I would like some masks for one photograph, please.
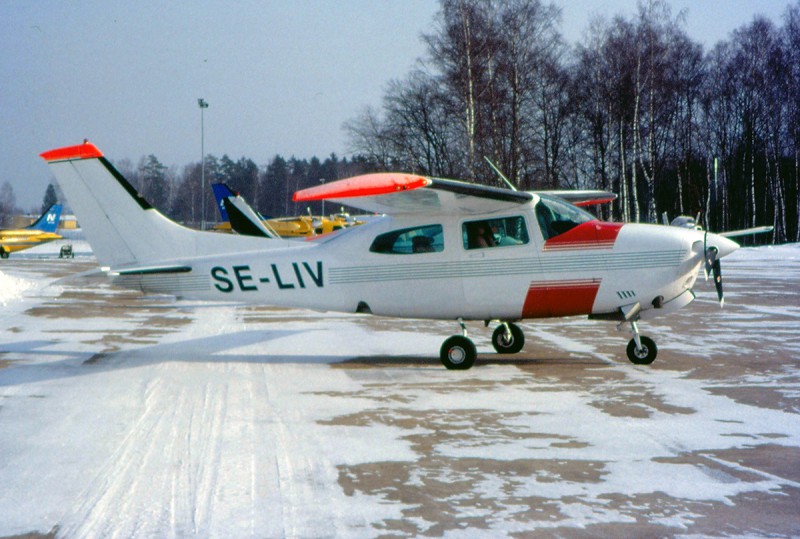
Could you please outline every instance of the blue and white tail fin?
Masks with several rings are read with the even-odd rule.
[[[278,238],[277,234],[265,225],[261,216],[245,202],[241,196],[231,190],[227,183],[213,183],[212,187],[220,214],[223,222],[229,222],[232,230],[242,235],[270,238]]]
[[[212,186],[213,191],[220,214],[222,222],[229,222],[230,220],[224,203],[225,199],[236,195],[229,187],[226,183],[213,183]]]
[[[25,228],[32,230],[38,230],[50,233],[55,233],[57,229],[62,209],[62,204],[53,204],[31,225]]]
[[[151,206],[113,166],[96,146],[86,142],[80,145],[56,149],[40,154],[47,162],[66,196],[101,266],[116,268],[159,265],[189,258],[281,247],[284,242],[266,241],[262,238],[226,235],[188,229],[168,219]]]

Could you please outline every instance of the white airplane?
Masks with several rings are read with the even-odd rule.
[[[478,355],[465,327],[466,321],[498,322],[491,341],[498,353],[518,353],[524,345],[523,331],[513,322],[529,319],[582,315],[630,326],[632,334],[626,354],[634,364],[650,364],[658,350],[653,340],[639,334],[638,321],[672,312],[692,302],[699,268],[704,265],[714,275],[719,298],[723,300],[719,260],[739,247],[726,237],[692,229],[655,225],[602,222],[581,209],[557,197],[400,173],[372,174],[336,181],[295,193],[296,202],[327,200],[386,215],[366,223],[306,242],[189,230],[167,219],[144,200],[93,144],[86,143],[41,153],[69,199],[100,264],[116,284],[150,293],[165,293],[184,298],[232,301],[396,317],[451,320],[459,322],[462,332],[443,341],[439,359],[448,369],[469,369]]]

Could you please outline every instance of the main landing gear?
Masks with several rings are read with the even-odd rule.
[[[477,357],[477,352],[474,343],[469,339],[463,320],[458,319],[463,334],[449,337],[443,344],[440,351],[440,360],[447,369],[458,370],[465,370],[472,367]],[[524,345],[524,334],[518,326],[509,322],[502,322],[495,330],[492,336],[492,344],[497,352],[503,354],[513,354],[521,351]]]

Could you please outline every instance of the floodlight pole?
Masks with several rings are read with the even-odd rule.
[[[208,103],[202,98],[197,99],[201,114],[201,230],[205,230],[205,163],[204,140],[204,109],[208,108]]]

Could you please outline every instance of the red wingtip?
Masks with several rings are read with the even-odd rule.
[[[49,162],[83,159],[87,159],[103,157],[102,152],[94,145],[85,140],[83,144],[55,149],[41,153],[40,156],[45,160]]]
[[[616,198],[616,196],[611,196],[613,197],[600,198],[589,200],[574,202],[573,205],[581,207],[604,204],[606,203],[613,202]]]

